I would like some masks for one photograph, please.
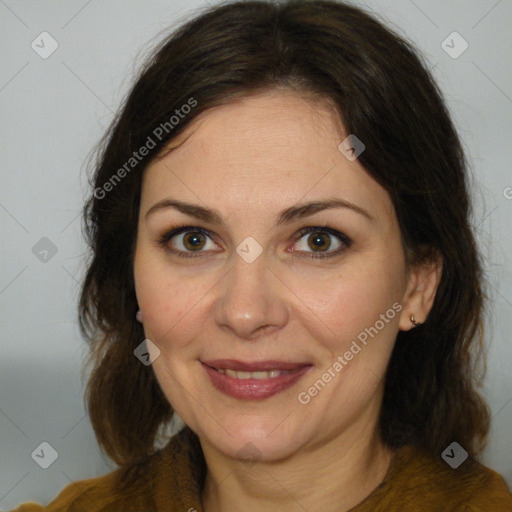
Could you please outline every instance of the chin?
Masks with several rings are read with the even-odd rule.
[[[290,419],[284,413],[282,419],[270,418],[241,417],[239,422],[230,422],[230,428],[226,428],[229,434],[217,428],[214,432],[206,428],[197,430],[200,437],[204,439],[215,449],[228,457],[239,460],[247,460],[248,462],[265,461],[269,462],[282,460],[291,456],[301,448],[304,434],[304,424],[298,425],[289,425]],[[285,431],[283,423],[288,423]]]

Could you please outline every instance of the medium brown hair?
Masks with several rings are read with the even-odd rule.
[[[385,391],[379,427],[384,442],[393,449],[411,442],[437,455],[454,440],[474,456],[482,449],[489,426],[489,409],[476,390],[479,383],[475,357],[483,348],[482,312],[483,302],[481,267],[471,227],[464,152],[436,83],[412,45],[359,8],[332,1],[290,1],[286,2],[246,1],[211,7],[180,27],[157,47],[146,63],[98,150],[91,186],[94,190],[84,209],[84,231],[93,254],[83,283],[79,305],[80,327],[90,343],[92,368],[86,394],[88,411],[100,448],[119,465],[138,462],[154,451],[155,434],[172,418],[173,411],[160,388],[151,366],[144,366],[132,353],[145,337],[142,327],[135,319],[137,304],[134,285],[133,260],[143,171],[200,113],[244,95],[283,86],[307,94],[314,93],[334,105],[347,132],[355,134],[367,147],[358,159],[372,177],[390,194],[398,220],[409,265],[424,262],[439,254],[442,258],[442,276],[432,308],[424,324],[407,332],[399,332],[385,378]],[[104,186],[150,138],[156,143],[147,156],[108,188]],[[156,138],[155,131],[193,97],[198,104],[173,127]]]

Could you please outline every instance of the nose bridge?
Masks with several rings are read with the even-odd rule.
[[[266,331],[281,327],[286,323],[288,314],[286,300],[281,294],[278,281],[267,267],[267,261],[265,253],[261,253],[257,258],[250,262],[238,254],[233,254],[233,260],[232,267],[226,278],[217,298],[215,308],[215,320],[218,326],[225,329],[230,329],[238,338],[253,339],[256,332]]]

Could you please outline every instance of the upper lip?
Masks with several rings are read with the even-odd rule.
[[[246,362],[230,359],[219,359],[217,360],[212,360],[202,361],[202,363],[216,369],[229,369],[239,371],[246,371],[251,372],[255,371],[278,370],[293,370],[307,366],[310,366],[310,363],[298,363],[273,360],[269,360],[250,362]]]

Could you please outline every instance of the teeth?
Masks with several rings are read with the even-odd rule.
[[[240,380],[253,379],[263,380],[271,378],[275,378],[279,376],[291,373],[291,370],[281,370],[259,371],[252,372],[244,371],[238,371],[230,369],[217,369],[218,372],[232,378],[236,378]]]
[[[255,372],[247,372],[252,378],[259,379],[266,379],[270,378],[270,372],[266,371],[259,371]],[[239,376],[239,372],[238,374],[238,378],[242,378]]]

